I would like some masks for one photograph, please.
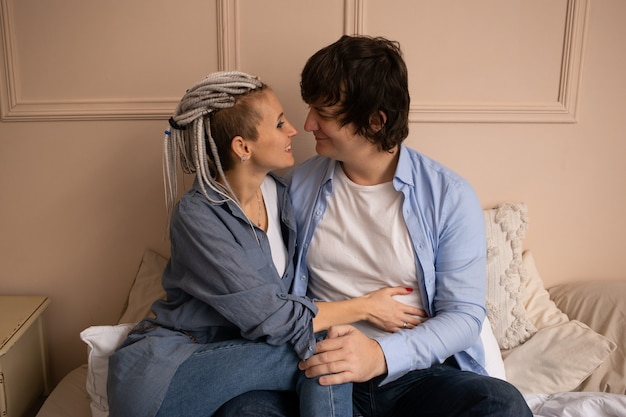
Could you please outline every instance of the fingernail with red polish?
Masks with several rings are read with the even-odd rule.
[[[409,293],[413,292],[413,288],[405,288]]]

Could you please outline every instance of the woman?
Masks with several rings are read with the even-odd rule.
[[[297,362],[314,354],[317,333],[339,323],[367,320],[385,329],[411,315],[419,315],[421,311],[394,301],[391,296],[409,292],[405,288],[387,288],[357,299],[331,303],[316,303],[309,299],[288,294],[294,277],[295,225],[285,183],[271,171],[292,167],[291,139],[298,132],[286,119],[279,101],[271,89],[254,77],[238,72],[220,72],[209,76],[186,92],[170,121],[171,130],[166,131],[164,167],[168,210],[171,214],[171,257],[163,276],[163,285],[168,297],[153,304],[154,319],[146,319],[135,327],[124,344],[110,359],[108,386],[111,417],[134,416],[210,416],[223,404],[239,394],[254,390],[296,390],[300,400],[301,416],[352,416],[350,384],[323,387],[314,379],[307,379],[297,368]],[[176,205],[178,158],[184,172],[197,175],[193,186]]]

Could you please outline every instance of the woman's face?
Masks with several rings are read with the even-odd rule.
[[[288,168],[294,165],[295,161],[292,152],[292,137],[298,133],[294,126],[286,119],[282,106],[274,92],[268,89],[264,92],[263,96],[255,100],[254,104],[262,118],[257,128],[258,138],[256,141],[250,141],[248,144],[251,150],[251,161],[268,171]]]

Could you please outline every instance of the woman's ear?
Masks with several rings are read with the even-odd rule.
[[[369,121],[371,128],[377,132],[381,130],[384,126],[386,122],[387,118],[386,114],[382,111],[378,111],[378,113],[375,113],[370,116]]]
[[[243,162],[249,159],[250,155],[250,150],[245,139],[241,136],[235,136],[231,141],[231,148],[236,158]]]

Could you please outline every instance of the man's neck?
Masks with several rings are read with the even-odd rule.
[[[341,164],[344,172],[350,180],[359,185],[376,185],[392,181],[395,174],[399,159],[399,147],[395,148],[392,152],[384,151],[372,147],[371,151],[364,155],[360,155],[359,157],[349,161],[342,161]]]

